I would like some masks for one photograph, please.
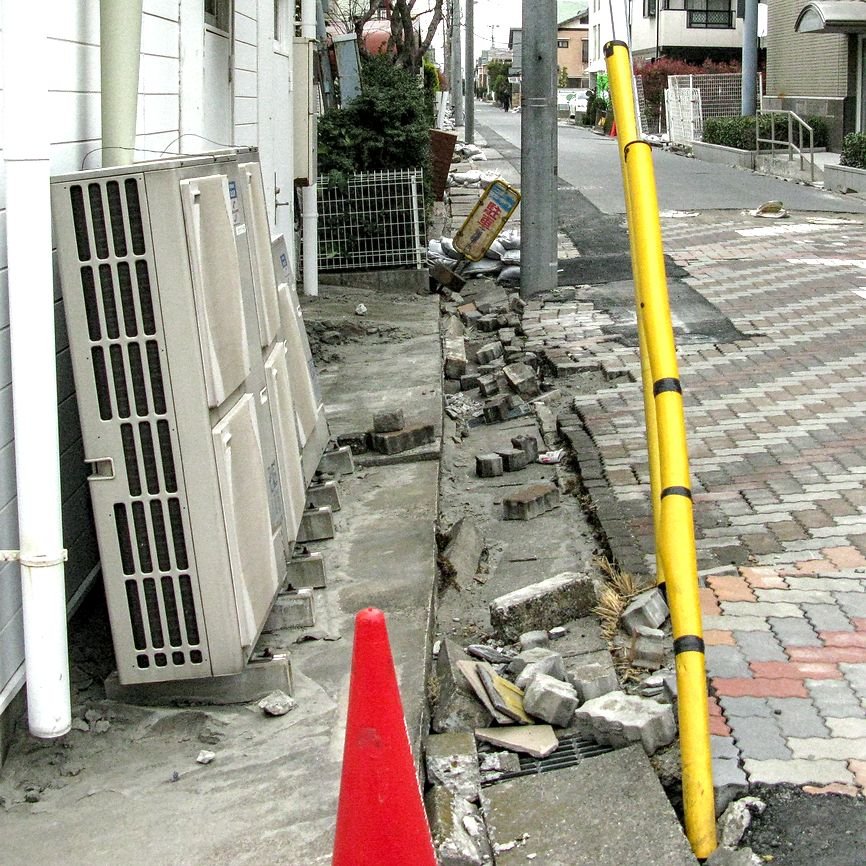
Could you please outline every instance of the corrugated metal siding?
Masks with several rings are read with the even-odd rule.
[[[74,0],[52,6],[50,31],[52,124],[52,172],[57,174],[99,166],[98,152],[100,129],[99,4],[88,0]],[[71,598],[99,563],[62,305],[59,287],[55,288],[55,309],[61,477],[63,504],[64,543],[69,557],[66,568],[67,598]],[[179,5],[177,0],[144,0],[137,145],[140,157],[177,149],[179,121]],[[5,166],[0,166],[0,548],[18,547],[9,351],[9,322],[5,235]],[[0,694],[24,659],[18,567],[14,563],[0,566]]]
[[[848,36],[839,34],[798,34],[794,32],[795,20],[805,4],[804,0],[769,0],[768,17],[768,33],[766,38],[767,58],[767,78],[766,91],[767,95],[844,97],[847,92],[848,70]]]

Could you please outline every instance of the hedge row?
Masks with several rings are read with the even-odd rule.
[[[850,133],[844,137],[840,161],[840,165],[862,169],[866,169],[866,134],[862,133]]]
[[[745,150],[756,150],[756,118],[752,116],[741,117],[708,118],[704,121],[703,138],[704,143],[715,144]],[[814,129],[814,147],[827,147],[829,139],[829,132],[826,118],[816,115],[803,118]],[[786,114],[776,114],[775,135],[776,140],[787,142],[788,127]],[[771,135],[771,116],[763,114],[758,119],[761,138],[768,139]],[[793,129],[794,144],[799,144],[799,133],[796,124]],[[804,132],[804,147],[808,147],[808,138]],[[761,149],[769,149],[769,145],[762,144]]]

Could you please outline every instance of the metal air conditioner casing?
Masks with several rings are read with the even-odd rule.
[[[58,177],[51,182],[55,237],[86,458],[91,465],[90,487],[120,682],[126,684],[237,674],[243,670],[282,583],[303,506],[304,477],[294,416],[285,339],[273,277],[258,269],[270,243],[266,212],[250,196],[262,194],[256,153],[240,151],[148,163]],[[267,233],[267,247],[254,233]]]

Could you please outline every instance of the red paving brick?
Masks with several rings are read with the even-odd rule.
[[[751,587],[743,578],[727,575],[709,576],[707,581],[719,601],[755,601],[756,599]]]
[[[839,647],[866,647],[866,633],[850,632],[820,632],[819,636],[826,646]]]
[[[866,618],[852,618],[852,622],[856,631],[866,631]]]
[[[821,551],[829,559],[841,569],[855,568],[866,566],[866,557],[856,548],[852,546],[846,547],[826,548]]]
[[[817,559],[799,562],[795,564],[794,571],[789,573],[804,575],[814,575],[828,572],[837,571],[839,567],[828,559]]]
[[[736,642],[732,632],[719,629],[710,629],[703,632],[703,638],[706,645],[720,645],[735,646]]]
[[[721,614],[721,609],[715,596],[711,588],[701,587],[699,591],[701,610],[702,614],[706,616],[716,616]]]
[[[837,794],[855,797],[860,796],[860,789],[855,785],[848,785],[841,783],[831,783],[831,784],[820,786],[809,785],[803,786],[803,791],[810,794]]]
[[[830,663],[866,663],[866,647],[838,647],[834,646],[818,647],[808,647],[793,646],[784,648],[791,661]]]
[[[780,678],[775,679],[763,678],[712,678],[712,684],[718,696],[734,697],[810,697],[802,679]]]
[[[808,679],[842,679],[842,673],[836,664],[824,662],[751,662],[750,667],[756,677],[773,678]]]
[[[866,761],[853,759],[848,762],[848,768],[853,775],[857,784],[866,789]]]
[[[723,717],[715,716],[710,716],[709,721],[709,733],[712,735],[727,737],[731,736],[731,730]]]

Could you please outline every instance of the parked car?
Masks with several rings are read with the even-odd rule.
[[[569,117],[574,119],[578,113],[582,114],[586,112],[588,104],[588,99],[590,95],[590,91],[586,91],[582,93],[575,94],[569,101]]]

